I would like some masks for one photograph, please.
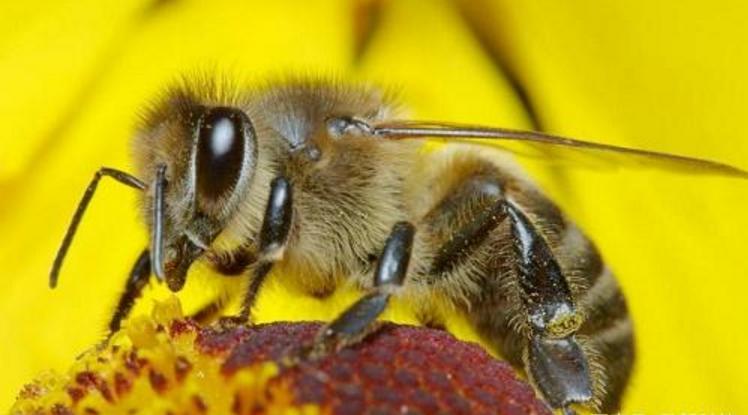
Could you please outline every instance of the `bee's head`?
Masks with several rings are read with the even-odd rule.
[[[191,95],[184,94],[171,96],[149,114],[136,144],[139,173],[148,186],[143,198],[143,207],[150,230],[151,265],[157,277],[166,281],[172,291],[179,291],[184,284],[186,274],[190,266],[210,245],[226,225],[247,189],[255,170],[257,155],[256,135],[251,121],[245,112],[238,107],[200,102]]]

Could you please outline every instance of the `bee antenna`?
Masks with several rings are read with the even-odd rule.
[[[78,205],[67,230],[61,245],[58,250],[49,275],[49,285],[51,289],[56,287],[61,267],[63,262],[77,229],[88,206],[102,177],[107,176],[112,178],[121,183],[139,190],[143,190],[147,187],[141,180],[130,174],[113,168],[101,167],[95,174],[85,191]]]
[[[157,167],[156,177],[154,184],[154,192],[152,214],[151,243],[151,262],[154,273],[159,280],[164,281],[163,246],[164,205],[164,191],[166,184],[165,174],[166,166],[162,164]]]

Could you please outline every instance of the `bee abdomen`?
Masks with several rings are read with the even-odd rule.
[[[553,203],[529,183],[496,165],[476,157],[458,157],[446,168],[451,171],[447,186],[442,185],[442,197],[423,218],[423,223],[436,247],[429,280],[458,302],[469,299],[465,311],[483,334],[494,342],[503,356],[518,366],[524,365],[530,337],[574,336],[581,346],[589,367],[589,373],[579,372],[592,386],[592,397],[587,403],[590,407],[608,412],[617,409],[633,364],[634,350],[633,332],[624,296],[611,272],[605,267],[595,246],[562,213]],[[560,321],[571,323],[545,327],[534,320],[539,309],[571,309]],[[531,232],[539,251],[523,255],[522,232]],[[546,285],[539,288],[529,286],[536,283]],[[562,308],[550,303],[565,302]],[[529,268],[522,261],[534,261]],[[551,278],[559,269],[562,276]],[[534,272],[547,273],[535,277]],[[529,269],[531,275],[522,276]],[[518,232],[517,226],[526,227]]]
[[[618,283],[610,270],[606,267],[601,270],[600,275],[591,286],[581,293],[576,304],[585,317],[585,323],[579,328],[579,333],[593,335],[598,332],[607,329],[623,320],[629,320],[627,303]]]
[[[577,334],[582,337],[592,356],[593,369],[597,374],[597,397],[600,409],[605,412],[612,412],[619,409],[620,401],[631,374],[635,356],[635,346],[633,324],[629,315],[625,298],[610,269],[604,268],[595,282],[579,299],[578,306],[585,319]]]

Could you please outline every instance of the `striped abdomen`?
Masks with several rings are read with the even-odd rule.
[[[475,156],[457,154],[450,157],[429,187],[437,194],[432,207],[421,219],[419,230],[428,234],[428,244],[434,247],[430,272],[421,278],[465,308],[480,331],[495,344],[504,357],[527,371],[540,391],[553,406],[561,407],[573,402],[583,402],[594,409],[609,412],[617,410],[634,362],[634,344],[632,327],[623,295],[613,275],[604,265],[596,248],[573,223],[569,222],[555,205],[519,174]]]

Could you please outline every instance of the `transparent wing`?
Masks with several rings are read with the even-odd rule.
[[[439,122],[407,121],[389,121],[371,126],[371,134],[388,139],[405,139],[426,138],[452,142],[457,141],[496,146],[521,156],[545,158],[573,159],[575,163],[589,167],[633,167],[662,169],[681,173],[717,175],[748,179],[748,172],[739,168],[715,161],[672,154],[592,142],[537,132]],[[512,143],[522,143],[522,148],[515,148]]]

